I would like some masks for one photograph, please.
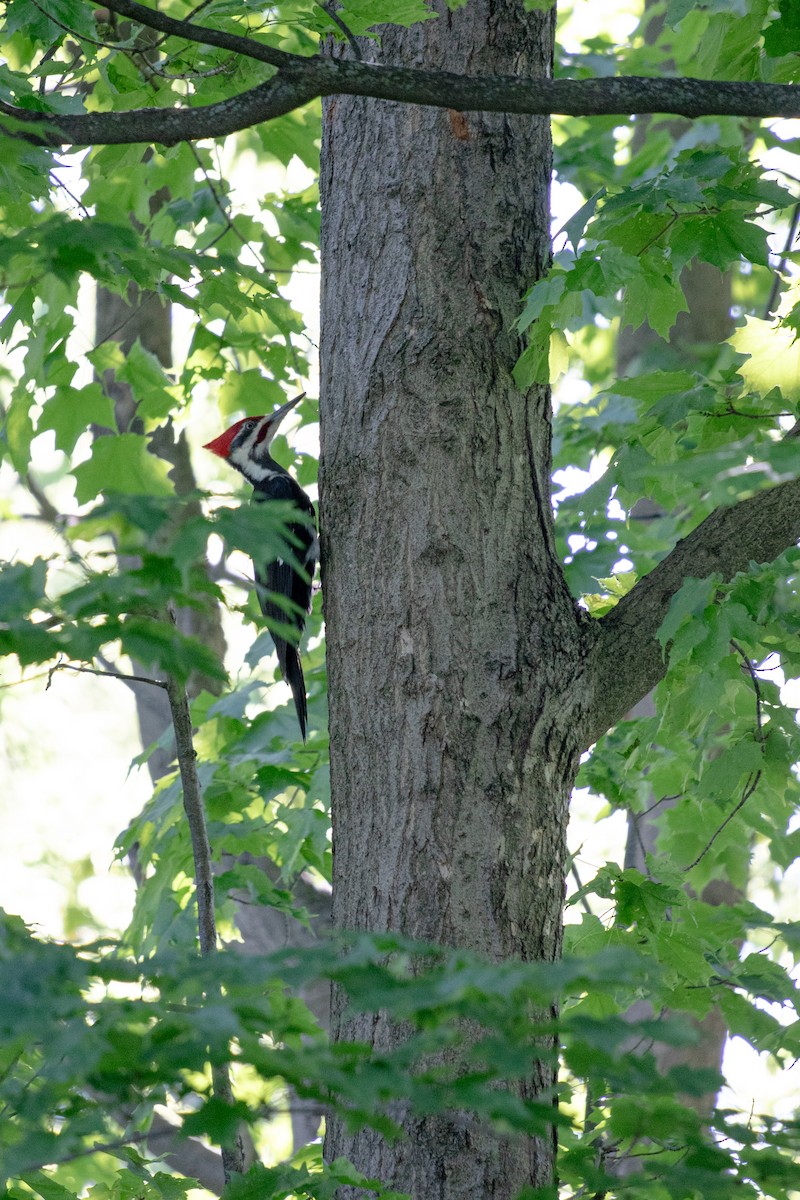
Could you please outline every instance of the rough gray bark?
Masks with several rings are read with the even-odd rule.
[[[554,958],[560,950],[566,808],[578,756],[570,712],[577,698],[563,685],[574,673],[582,627],[555,556],[551,528],[549,394],[544,388],[522,396],[510,374],[522,346],[512,330],[521,294],[545,269],[548,258],[549,135],[546,123],[532,118],[451,113],[340,97],[324,107],[322,193],[321,520],[329,682],[334,845],[334,922],[341,929],[393,930],[482,952],[492,958]],[[504,1143],[457,1114],[410,1123],[410,1139],[391,1147],[368,1131],[351,1137],[334,1117],[329,1123],[326,1154],[347,1156],[362,1170],[418,1197],[512,1196],[523,1184],[542,1185],[552,1180],[552,1140]],[[552,14],[523,14],[520,3],[485,0],[427,25],[385,33],[380,56],[388,61],[484,73],[548,74],[551,62]],[[387,1022],[344,1014],[341,994],[333,1002],[334,1035],[388,1045],[403,1035]],[[549,1068],[538,1067],[527,1084],[528,1093],[539,1094],[552,1083]]]

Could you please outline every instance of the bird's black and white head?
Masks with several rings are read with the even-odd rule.
[[[241,472],[249,482],[257,486],[281,470],[270,455],[270,446],[284,417],[305,397],[305,392],[286,403],[269,415],[243,418],[232,425],[224,432],[204,446]]]

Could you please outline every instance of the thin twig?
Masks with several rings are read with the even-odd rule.
[[[741,658],[744,667],[750,675],[754,690],[756,706],[756,719],[757,729],[756,740],[760,743],[764,742],[762,711],[762,699],[759,680],[753,663],[734,639],[730,639],[730,645]]]
[[[705,856],[724,829],[743,807],[754,792],[763,773],[759,770],[749,775],[740,800],[719,826],[697,858],[684,869],[688,871],[694,868]],[[730,639],[730,645],[742,660],[744,668],[750,676],[754,689],[756,713],[756,730],[755,737],[763,752],[765,737],[763,728],[762,705],[762,698],[759,680],[753,662],[734,639]]]
[[[682,216],[693,215],[685,213],[674,213],[665,226],[659,231],[651,237],[648,240],[636,253],[636,257],[641,257],[649,248],[663,237]]]
[[[675,794],[662,797],[640,812],[636,813],[629,810],[631,816],[635,819],[645,817],[651,813],[662,804],[672,802],[681,798],[684,793],[677,793]]]
[[[700,854],[682,870],[687,873],[700,863],[724,829],[745,805],[756,789],[762,773],[760,769],[754,774],[749,776],[741,798],[734,808],[718,827]]]
[[[641,861],[645,874],[648,879],[652,878],[647,859],[648,850],[640,829],[639,818],[640,814],[630,813],[631,821],[631,827],[636,838],[641,855]]]
[[[0,690],[6,690],[17,687],[43,679],[48,678],[52,671],[48,670],[28,676],[24,675],[17,679],[4,683],[0,683]]]
[[[43,65],[54,57],[59,47],[59,43],[54,42],[44,53],[40,61],[39,65]],[[46,78],[42,75],[39,80],[38,91],[41,96],[45,95]]]
[[[86,218],[92,218],[88,209],[83,203],[56,174],[54,170],[49,171],[49,177],[56,187],[66,193],[73,202],[81,211]]]
[[[788,411],[764,412],[745,412],[735,407],[730,401],[726,401],[726,405],[725,409],[721,411],[705,410],[701,414],[717,419],[729,416],[733,416],[762,421],[782,418],[795,415]]]
[[[223,200],[216,187],[195,146],[191,143],[189,149],[202,173],[206,183],[211,193],[213,201],[223,220],[227,229],[234,234],[241,244],[253,254],[262,271],[267,272],[265,263],[249,239],[240,232],[226,208]],[[218,238],[211,244],[215,244]]]
[[[49,499],[44,490],[32,474],[28,471],[21,477],[21,481],[27,489],[38,505],[42,519],[57,527],[63,523],[63,517]]]
[[[31,0],[32,4],[54,25],[77,40],[86,43],[115,52],[121,49],[120,45],[96,39],[78,32],[72,27],[61,21],[36,0]],[[59,47],[57,44],[44,54],[38,66],[50,59]],[[75,55],[75,60],[80,56]]]
[[[212,45],[233,51],[278,67],[289,66],[299,57],[243,36],[194,24],[190,21],[173,18],[158,10],[141,4],[134,0],[92,0],[118,15],[127,17],[146,27],[170,36],[176,36],[201,44]]]
[[[138,305],[136,308],[131,308],[130,312],[111,330],[91,347],[90,353],[95,351],[100,347],[113,338],[135,317],[139,315],[143,307],[153,301],[159,294],[155,292],[150,292]]]
[[[137,1133],[131,1133],[112,1141],[95,1143],[90,1146],[85,1146],[78,1150],[58,1157],[52,1156],[39,1163],[25,1164],[24,1173],[41,1170],[46,1166],[68,1164],[98,1153],[106,1153],[111,1154],[128,1146],[138,1144],[150,1140],[153,1136],[157,1137],[162,1135],[152,1135],[146,1131]]]
[[[155,1142],[173,1139],[181,1134],[181,1126],[164,1123],[165,1127],[141,1132],[133,1132],[113,1140],[95,1143],[59,1157],[48,1156],[44,1161],[24,1164],[24,1174],[40,1170],[47,1166],[68,1164],[101,1153],[112,1154],[129,1146],[144,1143],[150,1145]],[[326,1110],[325,1105],[311,1105],[307,1106],[286,1105],[279,1108],[268,1107],[268,1115],[291,1115],[295,1112],[323,1116]],[[207,1146],[201,1147],[209,1154],[217,1154]]]
[[[45,690],[49,690],[53,676],[58,670],[69,670],[79,673],[87,673],[99,676],[111,677],[126,682],[135,682],[147,684],[165,689],[169,688],[167,683],[150,677],[124,673],[113,670],[92,668],[85,666],[77,666],[69,663],[59,662],[46,673],[48,681]]]
[[[579,890],[581,904],[588,915],[593,915],[590,905],[589,905],[583,892],[583,886],[574,859],[573,860],[571,866],[571,872]]]
[[[335,10],[335,0],[328,0],[324,3],[317,0],[317,7],[323,10],[330,19],[339,29],[343,33],[350,45],[356,60],[360,62],[362,59],[362,53],[355,36],[344,21]]]
[[[29,471],[20,474],[20,480],[36,502],[42,518],[58,528],[63,519],[42,488]],[[8,410],[0,401],[0,421],[4,426],[8,420]]]
[[[194,859],[198,912],[198,929],[200,953],[205,958],[217,951],[217,936],[214,908],[214,885],[210,847],[196,766],[196,752],[194,748],[192,723],[186,689],[171,675],[164,685],[168,696],[176,741],[176,749],[183,791],[183,803],[189,825]]]
[[[771,290],[765,307],[764,316],[765,321],[771,316],[775,309],[781,282],[782,273],[785,267],[787,257],[791,249],[797,234],[800,223],[800,202],[794,208],[786,241],[779,261],[775,268]]]

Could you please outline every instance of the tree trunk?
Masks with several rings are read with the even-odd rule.
[[[573,683],[582,629],[555,555],[550,506],[550,398],[544,387],[521,395],[510,374],[522,347],[513,327],[522,294],[544,271],[549,259],[548,198],[551,157],[548,124],[535,117],[454,113],[341,96],[325,103],[322,164],[321,517],[329,683],[334,846],[334,922],[341,929],[389,930],[481,952],[493,958],[553,959],[560,950],[567,803],[578,759],[570,714],[581,700]],[[333,1118],[328,1129],[326,1156],[347,1155],[360,1169],[420,1198],[502,1196],[553,1180],[552,1140],[502,1141],[458,1114],[408,1122],[409,1139],[390,1147],[371,1131],[352,1136]],[[363,45],[365,58],[458,71],[551,74],[553,13],[524,13],[520,0],[480,0],[457,12]],[[333,1004],[334,1035],[388,1046],[403,1035],[387,1022],[344,1014],[341,994]],[[525,1091],[539,1096],[553,1084],[549,1067],[534,1066]]]

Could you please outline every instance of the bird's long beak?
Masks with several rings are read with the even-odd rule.
[[[284,418],[299,402],[305,398],[306,393],[302,393],[287,402],[272,413],[270,419],[270,432],[274,433],[277,429]]]

